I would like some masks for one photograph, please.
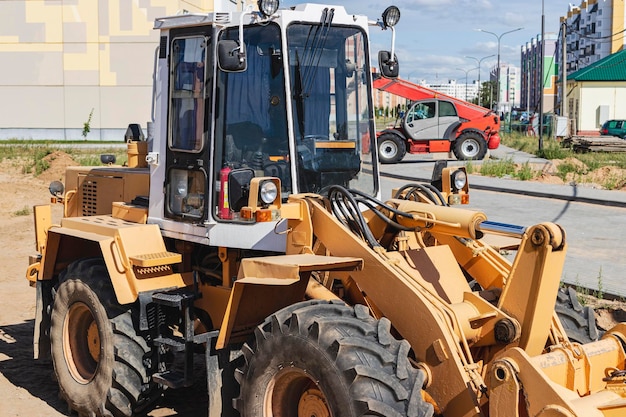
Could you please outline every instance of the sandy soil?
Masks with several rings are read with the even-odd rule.
[[[29,255],[35,255],[34,232],[31,206],[39,204],[48,204],[50,199],[47,187],[51,180],[62,179],[65,167],[73,162],[65,153],[54,153],[47,157],[51,168],[38,178],[22,173],[23,162],[7,160],[0,162],[0,235],[0,265],[0,351],[0,416],[6,417],[27,416],[40,416],[53,417],[70,415],[65,403],[58,398],[58,390],[53,374],[51,362],[33,360],[32,339],[35,302],[35,290],[28,285],[25,275]],[[198,374],[196,386],[188,390],[168,391],[160,407],[149,414],[154,417],[175,416],[206,416],[206,392],[203,375]],[[617,319],[626,320],[626,313],[623,303],[612,304],[603,301],[598,316],[599,326],[607,328]],[[62,214],[61,205],[54,205],[53,210],[53,222],[58,223]]]
[[[35,305],[35,289],[30,287],[25,277],[29,256],[36,254],[34,236],[32,205],[49,204],[50,195],[47,189],[50,181],[62,178],[65,166],[74,162],[67,155],[56,153],[48,156],[52,167],[38,178],[21,173],[23,163],[6,160],[0,163],[0,247],[0,351],[0,417],[54,417],[71,415],[64,401],[59,398],[51,363],[47,361],[34,361],[32,341]],[[160,407],[148,415],[155,417],[176,416],[193,417],[207,415],[205,375],[197,374],[198,384],[191,389],[167,392]],[[58,223],[62,215],[61,205],[53,205],[53,223]]]

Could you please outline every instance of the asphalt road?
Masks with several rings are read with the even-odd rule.
[[[568,246],[562,281],[566,283],[596,290],[615,296],[626,297],[626,257],[622,254],[626,246],[626,192],[574,189],[570,186],[564,186],[480,177],[470,175],[470,203],[466,208],[484,211],[490,221],[526,226],[530,226],[544,222],[555,222],[565,229]],[[383,200],[391,195],[390,190],[405,184],[412,178],[429,178],[433,164],[429,158],[410,156],[405,163],[382,166],[382,190]]]

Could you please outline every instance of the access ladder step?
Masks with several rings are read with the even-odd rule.
[[[167,265],[177,264],[182,262],[182,258],[181,254],[165,251],[163,252],[151,253],[134,255],[129,257],[132,265],[139,267],[146,268]]]
[[[189,305],[197,298],[196,294],[195,294],[187,289],[177,289],[172,291],[155,293],[152,296],[152,300],[154,303],[170,307],[174,307],[181,308]]]
[[[185,351],[186,345],[185,340],[182,338],[158,337],[154,339],[154,345],[161,345],[169,347],[172,351],[180,352]]]
[[[164,385],[170,388],[175,389],[192,386],[193,381],[187,381],[183,373],[175,371],[166,371],[162,372],[153,374],[152,378],[154,382]]]

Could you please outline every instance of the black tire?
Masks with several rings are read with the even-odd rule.
[[[560,288],[557,295],[555,310],[568,337],[572,341],[577,342],[582,344],[597,341],[601,335],[597,327],[594,309],[588,306],[582,306],[578,300],[576,292],[572,287]]]
[[[152,351],[149,344],[137,332],[133,323],[136,313],[130,306],[122,306],[117,303],[106,267],[101,259],[85,259],[74,262],[61,274],[58,286],[53,294],[54,300],[52,309],[50,334],[52,359],[61,395],[72,409],[81,415],[127,417],[144,412],[160,397],[161,387],[151,380]]]
[[[402,160],[406,153],[406,144],[402,138],[392,133],[383,133],[378,139],[378,153],[379,161],[384,164],[396,163]]]
[[[243,349],[246,365],[236,373],[240,386],[240,396],[234,403],[242,417],[267,417],[271,416],[292,417],[326,416],[341,417],[372,416],[398,417],[403,416],[433,416],[433,406],[422,399],[423,372],[412,367],[407,357],[410,347],[407,341],[396,340],[390,333],[390,322],[386,319],[374,320],[365,306],[350,307],[340,302],[308,301],[290,306],[267,318],[255,331],[255,348],[245,345]]]
[[[453,142],[453,152],[458,160],[483,160],[487,151],[487,146],[486,142],[480,133],[472,131],[464,132]]]

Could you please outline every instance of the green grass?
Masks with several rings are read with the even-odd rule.
[[[481,175],[497,177],[512,176],[515,174],[516,168],[514,163],[512,159],[505,159],[503,160],[488,160],[481,165],[479,171]]]
[[[587,165],[589,170],[594,170],[601,167],[611,165],[626,169],[626,153],[612,152],[600,152],[578,153],[566,147],[561,146],[561,143],[553,139],[544,138],[543,143],[543,149],[539,152],[538,145],[538,138],[526,136],[516,132],[510,133],[501,133],[502,144],[509,147],[536,155],[546,159],[565,159],[572,156]]]
[[[115,147],[109,146],[114,142],[98,142],[97,146],[87,148],[79,147],[67,147],[68,144],[83,144],[86,142],[76,141],[25,141],[9,140],[0,142],[0,162],[8,161],[12,161],[20,167],[23,173],[30,173],[34,175],[39,175],[50,168],[50,163],[43,159],[56,151],[67,153],[77,164],[84,166],[101,166],[100,157],[101,154],[112,154],[116,156],[116,165],[124,165],[128,160],[125,147]]]
[[[23,208],[18,210],[14,212],[13,213],[14,216],[26,216],[30,214],[31,212],[29,208],[27,207],[23,207]]]
[[[564,181],[573,180],[579,182],[585,182],[584,176],[590,172],[606,166],[611,166],[626,169],[626,153],[610,152],[598,152],[578,153],[567,147],[563,147],[560,142],[550,138],[544,138],[542,151],[538,150],[538,138],[526,136],[517,132],[501,133],[502,144],[506,146],[538,156],[549,160],[574,158],[582,162],[583,166],[569,162],[558,163],[556,175]],[[609,190],[621,188],[626,184],[626,176],[614,175],[606,177],[600,185]],[[532,179],[536,176],[531,167],[526,164],[512,173],[507,174],[522,180]],[[506,166],[511,164],[507,161],[501,162]],[[480,170],[483,175],[491,175]],[[487,172],[495,170],[491,167]]]

